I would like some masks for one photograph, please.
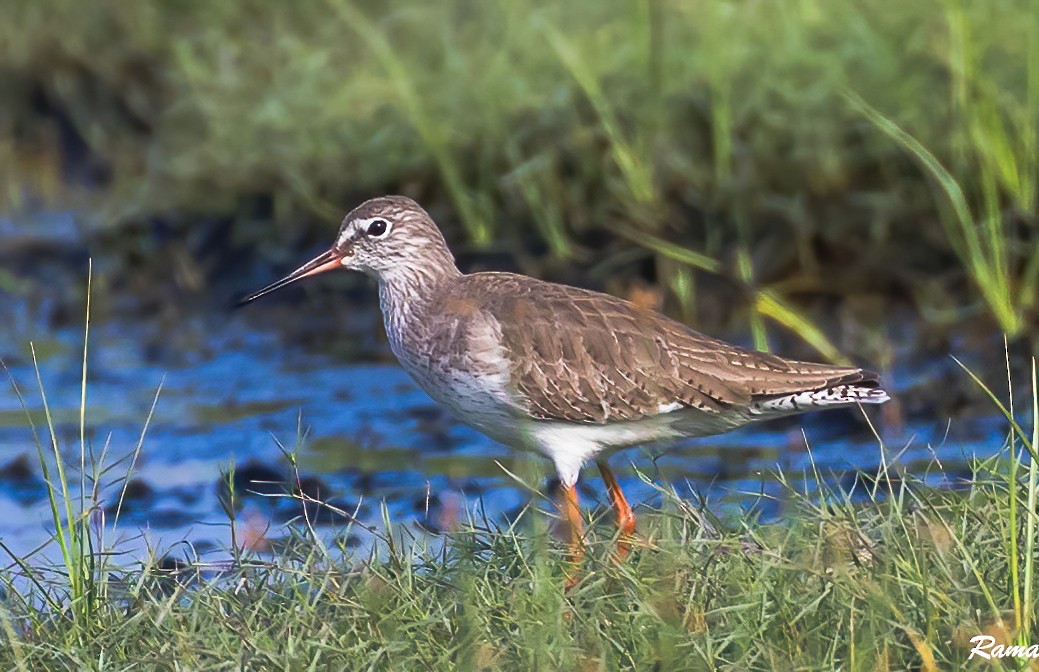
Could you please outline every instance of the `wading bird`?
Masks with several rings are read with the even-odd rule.
[[[594,460],[600,472],[620,528],[618,555],[626,556],[635,527],[634,515],[606,459],[615,450],[649,442],[722,433],[756,421],[814,410],[888,401],[876,375],[861,369],[795,361],[737,347],[701,334],[676,321],[613,296],[508,273],[461,273],[437,225],[416,202],[397,195],[368,200],[345,216],[333,246],[282,279],[241,300],[243,304],[303,278],[338,269],[356,270],[376,279],[389,347],[420,387],[461,420],[509,447],[540,452],[554,462],[562,487],[562,511],[570,528],[570,558],[577,563],[583,556],[583,525],[575,486],[582,466]]]

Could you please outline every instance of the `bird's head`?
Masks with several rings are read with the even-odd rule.
[[[409,274],[427,275],[449,269],[456,272],[453,259],[439,230],[426,211],[413,200],[402,196],[385,196],[366,201],[347,214],[342,221],[336,240],[332,247],[283,278],[240,300],[239,305],[245,304],[303,278],[338,269],[358,271],[382,281]]]

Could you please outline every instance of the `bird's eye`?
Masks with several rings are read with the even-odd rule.
[[[387,221],[382,219],[376,219],[371,221],[368,225],[366,232],[368,236],[376,238],[384,236],[389,230],[389,225]]]

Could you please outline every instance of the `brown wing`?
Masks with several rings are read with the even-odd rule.
[[[871,384],[877,377],[859,369],[799,362],[741,348],[702,335],[675,321],[612,296],[502,273],[488,273],[465,276],[480,304],[498,319],[508,352],[511,383],[524,411],[536,418],[595,423],[645,418],[677,404],[719,415],[730,407],[747,405],[752,399],[853,383]]]

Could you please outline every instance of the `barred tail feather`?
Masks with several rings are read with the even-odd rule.
[[[866,403],[873,404],[885,403],[890,397],[882,388],[850,384],[842,384],[818,390],[807,391],[753,400],[750,410],[752,415],[774,415],[796,413],[828,407],[839,407]]]

